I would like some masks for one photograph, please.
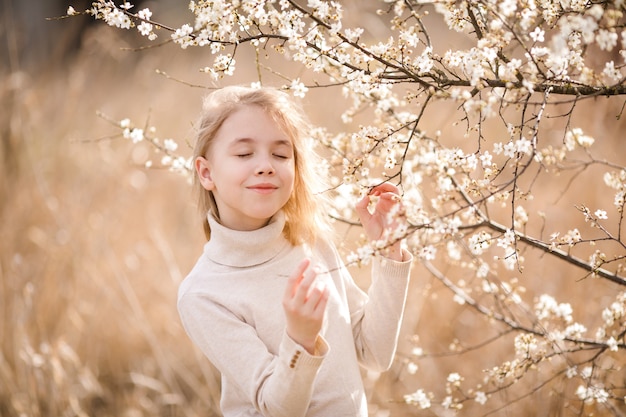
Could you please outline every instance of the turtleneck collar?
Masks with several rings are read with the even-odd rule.
[[[210,211],[207,216],[211,231],[211,239],[205,244],[204,252],[207,257],[217,264],[235,267],[248,267],[262,264],[274,258],[290,244],[283,236],[285,221],[284,212],[280,211],[272,217],[267,225],[259,229],[251,231],[240,231],[229,229],[221,224]]]

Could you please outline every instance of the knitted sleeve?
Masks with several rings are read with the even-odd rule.
[[[240,398],[254,408],[264,416],[275,416],[296,417],[305,415],[309,406],[315,379],[328,348],[324,339],[319,338],[318,345],[319,356],[310,355],[283,332],[278,354],[272,354],[258,337],[254,328],[243,321],[225,307],[216,303],[205,294],[193,293],[185,293],[179,298],[178,309],[184,328],[193,341],[220,372],[227,385],[222,389],[237,390],[236,395],[229,395],[228,398]],[[228,407],[237,406],[229,403]]]
[[[345,267],[341,268],[343,285],[349,308],[355,346],[359,361],[364,367],[378,371],[387,370],[391,366],[395,353],[407,295],[412,257],[406,250],[403,263],[385,258],[377,257],[372,260],[372,278],[370,286],[366,293],[358,287]]]

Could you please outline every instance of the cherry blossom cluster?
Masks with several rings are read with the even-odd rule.
[[[190,156],[185,156],[180,152],[178,142],[171,138],[160,139],[156,134],[157,130],[155,126],[140,127],[127,118],[117,121],[113,120],[104,114],[100,114],[100,116],[119,129],[121,137],[129,141],[134,145],[148,144],[153,152],[159,158],[156,162],[152,159],[147,159],[144,163],[145,168],[163,168],[182,175],[191,181],[193,172],[193,163]]]

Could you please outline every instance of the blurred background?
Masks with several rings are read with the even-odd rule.
[[[194,123],[207,87],[216,87],[198,69],[210,64],[205,51],[167,45],[142,49],[147,42],[134,32],[113,29],[84,15],[67,19],[48,19],[65,15],[68,5],[83,11],[90,2],[1,0],[0,35],[0,308],[0,416],[218,416],[219,381],[213,369],[188,340],[179,322],[175,306],[177,286],[198,258],[204,239],[190,186],[184,177],[164,170],[143,168],[152,151],[147,145],[132,146],[108,120],[129,118],[139,125],[157,126],[156,136],[191,143]],[[387,374],[365,375],[375,417],[421,415],[418,410],[401,405],[402,396],[433,379],[444,381],[448,373],[467,366],[468,372],[491,365],[478,362],[480,356],[422,361],[418,375],[408,375],[405,367],[417,342],[439,352],[462,336],[472,339],[475,323],[462,307],[450,302],[451,297],[417,265],[397,362]],[[619,106],[605,104],[588,106],[588,120],[577,120],[594,134],[604,134],[606,155],[624,154],[623,122],[614,122]],[[341,97],[329,101],[324,90],[311,90],[305,104],[314,123],[335,131],[346,128],[340,121]],[[545,280],[546,261],[541,258],[526,271],[530,291],[549,290],[567,292],[574,270],[562,264]],[[188,10],[175,0],[134,2],[136,8],[150,7],[156,19],[175,27],[189,20]],[[589,298],[588,288],[569,288],[592,309],[607,302],[616,288],[598,281],[591,287],[598,296]],[[354,2],[344,2],[352,11],[351,18],[368,28],[373,37],[381,23],[373,11]],[[249,83],[258,80],[256,68],[241,50],[234,78],[223,83]],[[570,187],[563,182],[569,193],[586,193],[588,200],[606,204],[612,197],[592,182]],[[568,215],[555,206],[552,212],[566,224],[579,216],[573,209]],[[443,125],[452,112],[443,111],[428,121],[429,126]],[[494,346],[494,361],[511,354],[511,346]],[[525,407],[533,407],[531,395]]]
[[[200,67],[199,57],[171,46],[145,53],[123,49],[138,46],[142,40],[133,33],[115,30],[86,16],[60,20],[46,19],[65,15],[70,1],[2,1],[0,29],[0,217],[2,236],[0,243],[0,416],[64,416],[217,415],[218,381],[208,363],[194,350],[180,326],[175,306],[177,285],[199,256],[203,238],[195,205],[186,178],[163,170],[143,168],[150,148],[130,146],[101,114],[116,120],[130,118],[138,124],[149,123],[164,128],[154,134],[188,141],[204,90],[175,83],[156,73],[157,68],[192,80]],[[172,11],[177,1],[143,2],[166,19],[178,19]],[[70,3],[78,10],[86,10],[89,1]]]

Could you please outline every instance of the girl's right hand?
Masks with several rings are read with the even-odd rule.
[[[287,333],[294,341],[302,346],[311,354],[315,354],[316,342],[324,320],[325,310],[329,295],[329,289],[317,282],[317,272],[314,268],[310,268],[310,259],[304,259],[289,278],[287,284],[282,303],[286,315]]]

